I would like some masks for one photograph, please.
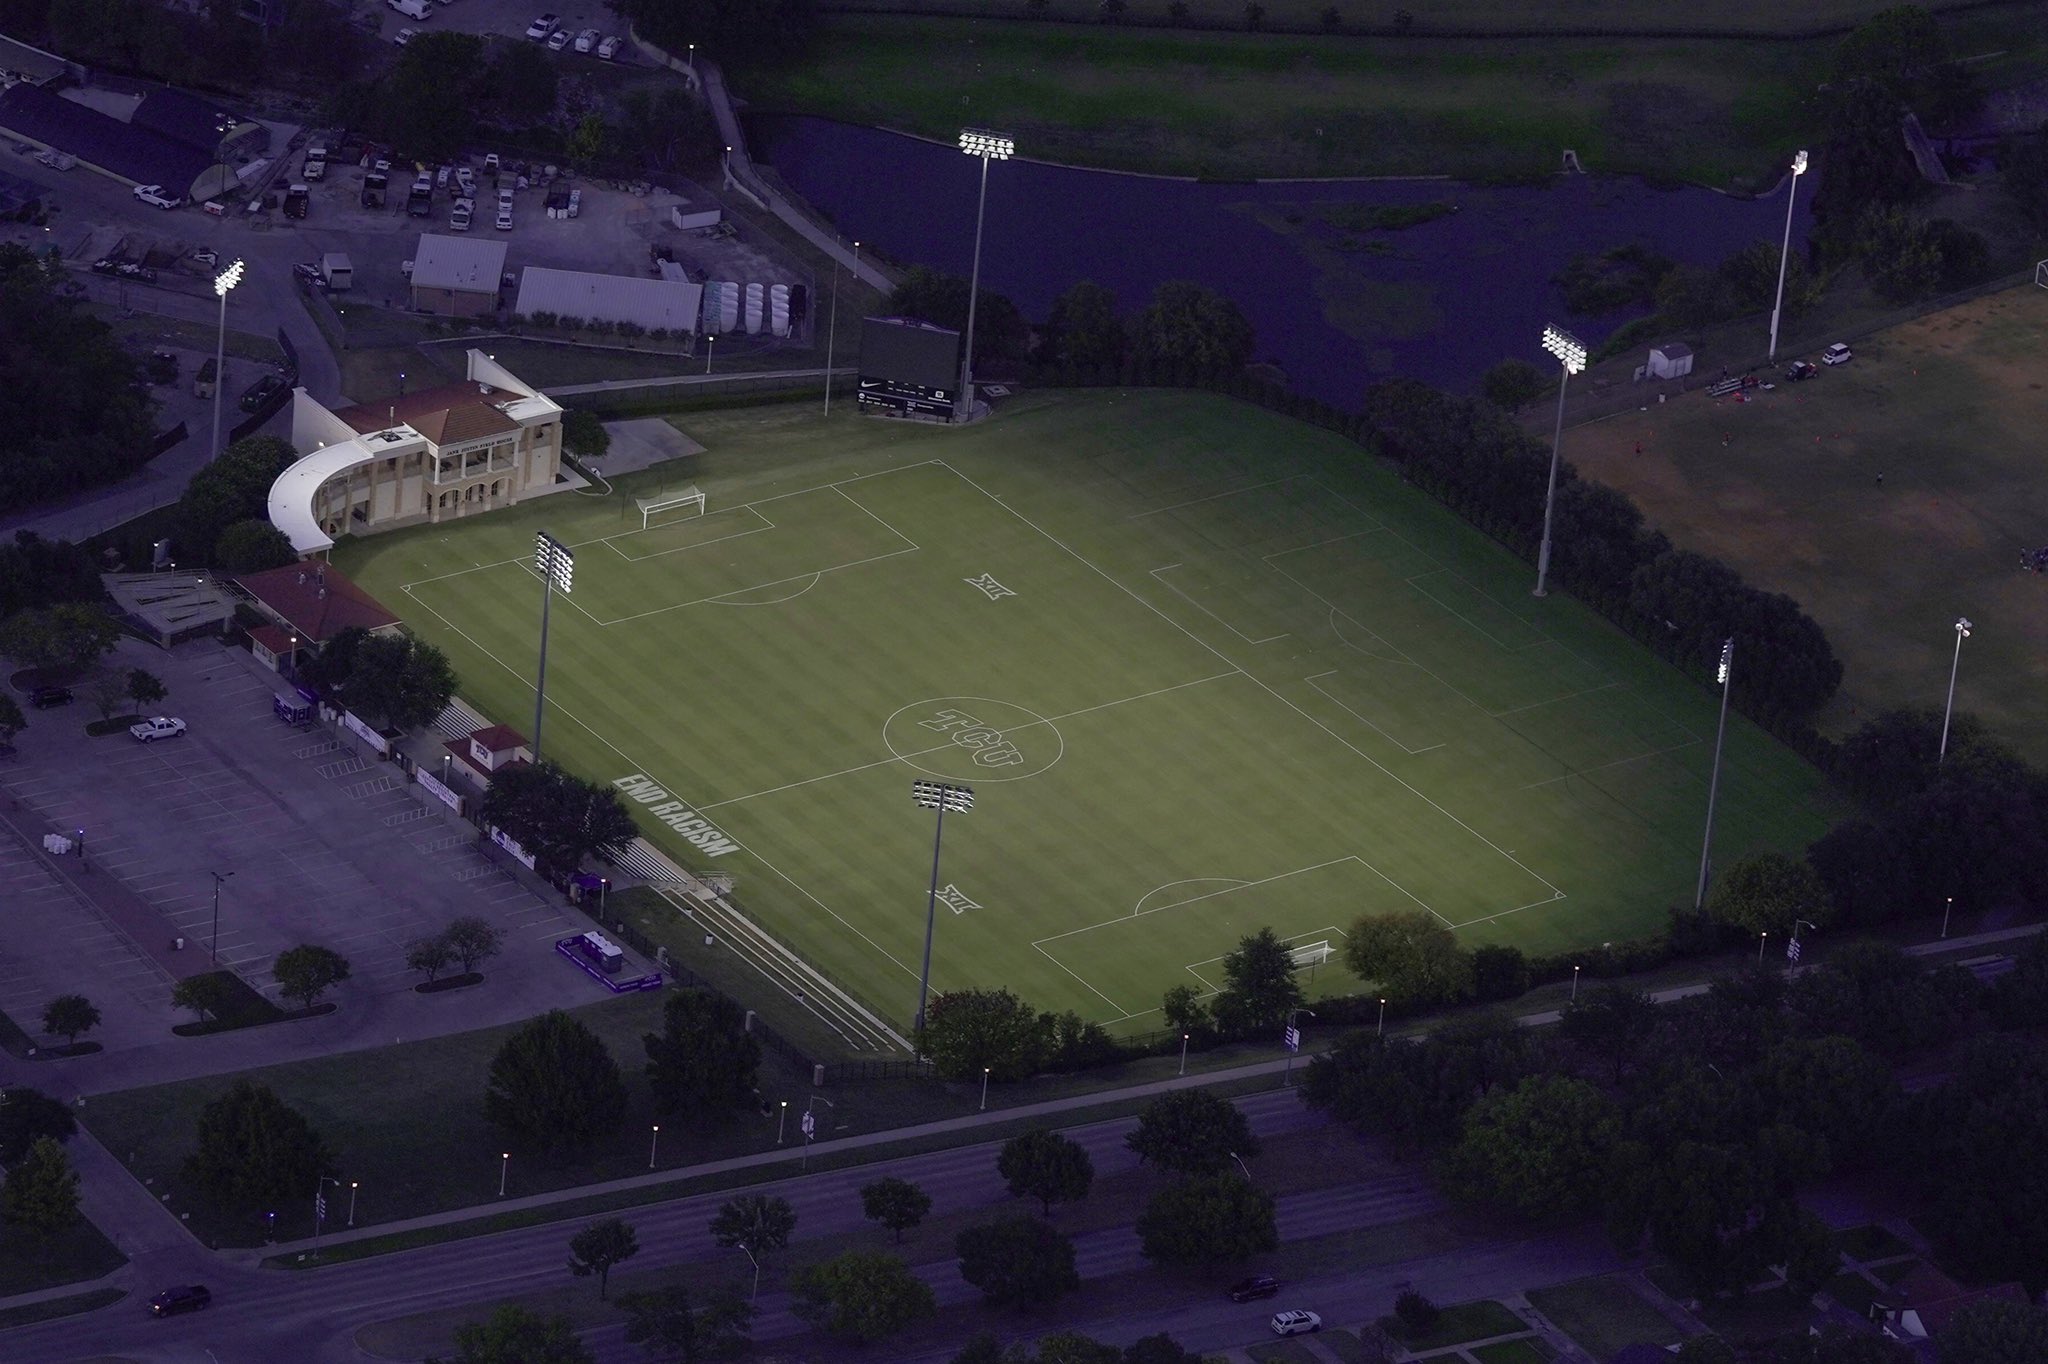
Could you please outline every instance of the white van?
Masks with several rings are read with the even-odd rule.
[[[429,19],[433,11],[429,0],[386,0],[390,7],[406,17],[422,21]]]

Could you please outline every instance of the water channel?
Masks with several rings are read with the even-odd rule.
[[[1126,314],[1137,311],[1164,280],[1197,279],[1232,298],[1257,328],[1256,359],[1278,365],[1296,390],[1353,409],[1367,384],[1405,376],[1452,389],[1471,389],[1484,369],[1510,356],[1548,364],[1537,343],[1544,325],[1557,322],[1595,345],[1631,318],[1625,312],[1597,318],[1568,316],[1552,278],[1577,254],[1636,244],[1689,264],[1708,266],[1756,240],[1778,241],[1785,222],[1784,188],[1756,201],[1696,188],[1656,188],[1635,177],[1568,175],[1540,187],[1487,187],[1445,180],[1208,183],[1078,169],[1014,159],[989,168],[981,284],[1010,297],[1030,320],[1043,320],[1057,294],[1084,278],[1112,288]],[[972,252],[979,163],[950,145],[809,117],[759,116],[748,122],[752,150],[849,237],[878,246],[890,260],[967,274]],[[1451,203],[1457,211],[1396,231],[1361,225],[1361,209]],[[1802,182],[1793,228],[1795,250],[1806,236],[1813,184]]]

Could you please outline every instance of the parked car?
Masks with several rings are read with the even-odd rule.
[[[450,221],[450,230],[456,232],[465,232],[470,230],[474,209],[473,201],[466,199],[458,199],[453,206]]]
[[[501,206],[496,216],[495,225],[496,230],[503,231],[510,231],[513,227],[513,216],[509,207]]]
[[[607,36],[599,45],[597,49],[597,56],[605,60],[614,60],[621,46],[621,39],[616,36]]]
[[[186,726],[182,719],[167,717],[156,717],[130,726],[129,733],[139,741],[147,743],[158,739],[179,737],[185,734]],[[203,1294],[205,1289],[198,1289]]]
[[[161,185],[151,184],[134,187],[134,196],[145,203],[167,210],[175,209],[183,203],[182,198],[168,194]]]
[[[467,166],[456,168],[454,178],[459,194],[466,198],[473,198],[475,191],[475,177],[473,173]]]
[[[93,272],[108,275],[117,275],[121,273],[121,267],[123,263],[110,258],[102,258],[95,261],[90,268]]]
[[[43,709],[70,704],[74,698],[73,692],[68,688],[60,686],[46,686],[33,689],[30,698],[33,708]]]
[[[211,1304],[211,1293],[203,1284],[168,1288],[151,1299],[149,1305],[152,1315],[163,1317],[183,1312],[202,1310]]]
[[[537,17],[526,30],[525,35],[529,40],[541,41],[546,39],[555,32],[559,25],[558,17],[550,12]]]
[[[264,406],[284,385],[283,377],[275,372],[264,375],[248,388],[238,401],[241,411],[254,413]]]
[[[578,33],[574,41],[574,50],[579,53],[590,53],[597,46],[601,36],[596,29],[585,29]]]
[[[292,268],[295,278],[303,285],[310,287],[320,287],[324,285],[324,278],[317,263],[295,263]]]
[[[47,150],[38,154],[35,159],[40,164],[48,168],[61,171],[67,171],[75,167],[77,163],[74,156],[52,150]]]
[[[192,258],[202,264],[210,267],[217,266],[219,258],[215,250],[203,248],[192,252]]]
[[[546,45],[550,51],[561,52],[568,46],[572,37],[566,29],[557,28],[546,38]]]
[[[1785,377],[1788,382],[1800,382],[1816,376],[1819,372],[1818,368],[1811,362],[1803,361],[1795,361],[1789,365],[1785,371]]]
[[[1269,1323],[1275,1335],[1286,1336],[1319,1331],[1322,1319],[1316,1312],[1304,1310],[1292,1310],[1275,1314]]]
[[[1270,1276],[1260,1275],[1240,1280],[1227,1291],[1232,1302],[1240,1303],[1275,1296],[1281,1286],[1278,1280]]]
[[[409,27],[403,27],[396,33],[393,40],[395,44],[401,47],[407,46],[417,35],[416,30]]]
[[[497,174],[501,165],[499,154],[494,152],[486,154],[484,161],[484,170],[491,174]]]
[[[1848,345],[1841,343],[1834,343],[1824,350],[1821,358],[1823,363],[1830,366],[1840,365],[1850,362],[1853,358],[1853,353]]]

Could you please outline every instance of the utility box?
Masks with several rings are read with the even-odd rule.
[[[346,253],[331,252],[323,255],[319,264],[323,281],[330,291],[345,291],[352,288],[352,265]]]
[[[722,211],[717,207],[703,208],[685,204],[672,205],[670,216],[672,226],[679,230],[701,230],[716,227],[722,219]]]
[[[1663,379],[1681,378],[1690,374],[1693,368],[1694,354],[1689,346],[1682,342],[1674,341],[1652,348],[1650,352],[1646,370],[1648,377]]]

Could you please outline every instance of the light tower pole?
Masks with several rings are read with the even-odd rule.
[[[536,709],[532,739],[533,761],[537,766],[542,756],[542,732],[545,702],[545,682],[551,597],[557,588],[566,596],[572,589],[574,556],[571,550],[546,531],[537,531],[536,536],[536,568],[543,581],[543,594],[536,693]]]
[[[1717,682],[1722,692],[1718,727],[1711,776],[1701,861],[1695,899],[1695,912],[1702,907],[1709,877],[1713,824],[1732,670],[1733,637],[1724,640],[1717,672]]]
[[[1567,380],[1585,368],[1588,354],[1584,344],[1561,328],[1547,326],[1542,336],[1542,347],[1559,360],[1561,366],[1560,389],[1544,509],[1543,531],[1539,551],[1538,576],[1533,595],[1540,597],[1547,595],[1547,573],[1552,547],[1552,527]]]
[[[995,159],[1008,159],[1015,151],[1011,137],[986,130],[969,128],[961,130],[958,147],[966,154],[980,158],[981,168],[975,239],[970,277],[969,308],[959,387],[955,402],[955,421],[965,421],[971,416],[973,403],[973,378],[972,363],[978,284],[978,276],[989,162]]]
[[[1937,763],[1938,768],[1945,760],[1946,745],[1950,727],[1959,662],[1961,642],[1970,635],[1973,625],[1966,617],[1959,616],[1954,625],[1956,642]]]
[[[937,814],[919,999],[915,1014],[914,1030],[921,1033],[925,1023],[933,941],[935,929],[935,915],[944,814],[949,811],[964,813],[973,807],[973,790],[963,785],[936,781],[918,780],[913,782],[913,800],[918,806],[934,809]]]
[[[829,416],[831,392],[833,359],[836,346],[836,330],[838,259],[835,253],[833,264],[833,280],[825,380],[824,414]],[[858,258],[860,243],[856,240],[852,243],[854,255],[854,278],[858,284]]]
[[[219,300],[219,322],[217,336],[216,365],[213,401],[212,441],[207,458],[212,459],[220,454],[221,391],[225,387],[224,362],[225,308],[228,294],[241,282],[245,269],[244,262],[237,259],[214,277],[213,285]]]
[[[1789,239],[1793,216],[1793,210],[1799,178],[1806,172],[1808,164],[1808,152],[1802,149],[1796,153],[1791,166],[1791,177],[1788,187],[1788,204],[1775,299],[1771,316],[1770,339],[1767,359],[1774,361],[1778,344],[1784,287],[1789,253]]]

